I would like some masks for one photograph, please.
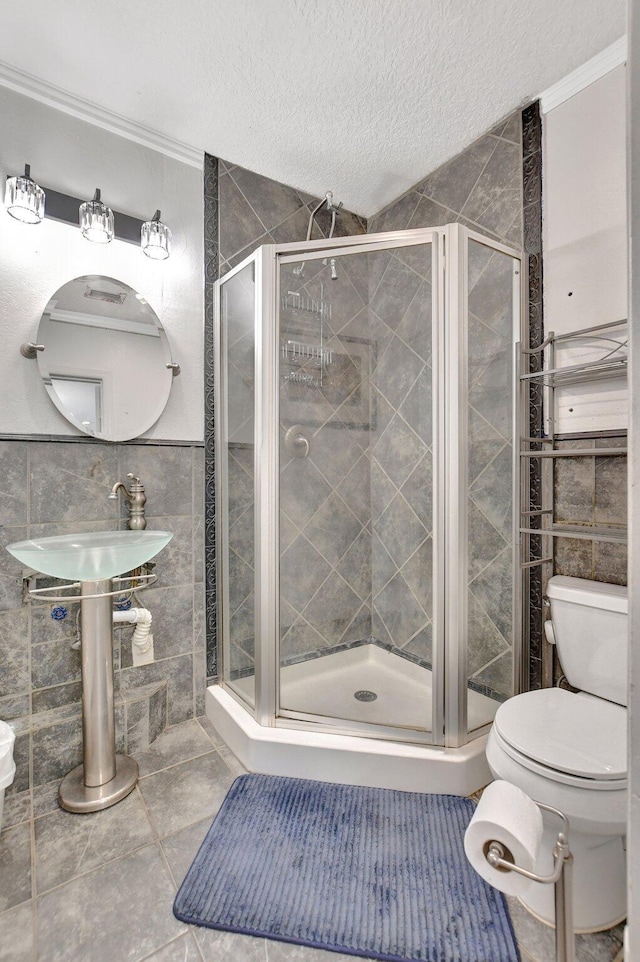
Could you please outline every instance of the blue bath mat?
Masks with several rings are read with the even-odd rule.
[[[429,795],[262,775],[243,775],[234,782],[175,898],[174,915],[185,922],[369,958],[401,962],[516,962],[519,957],[504,897],[485,883],[469,866],[463,850],[463,835],[475,807],[470,800],[453,796]]]

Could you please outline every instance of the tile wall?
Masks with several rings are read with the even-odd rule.
[[[371,551],[369,460],[371,418],[375,416],[368,394],[375,350],[368,321],[367,270],[366,255],[355,254],[337,258],[333,281],[330,266],[318,261],[306,262],[300,277],[287,265],[282,270],[281,281],[287,304],[294,307],[280,310],[280,342],[295,341],[332,353],[325,366],[315,358],[303,363],[281,359],[280,411],[281,439],[292,425],[301,424],[311,447],[308,458],[293,457],[280,443],[281,592],[281,662],[285,664],[316,654],[371,638]],[[310,297],[314,307],[324,307],[324,315],[294,306]],[[311,378],[311,383],[287,380],[291,377]]]
[[[432,253],[430,245],[370,254],[369,280],[371,328],[377,347],[377,362],[371,378],[372,405],[376,411],[376,422],[371,434],[371,467],[373,638],[395,652],[430,667],[432,663],[432,528],[433,494],[432,467],[431,269]]]
[[[556,458],[552,470],[554,521],[564,526],[581,528],[583,533],[590,528],[605,529],[608,534],[625,536],[627,528],[627,458],[623,456],[576,457]],[[627,544],[623,542],[591,540],[584,538],[559,537],[554,539],[553,552],[553,574],[586,579],[621,585],[627,585]],[[626,447],[627,441],[626,435],[613,437],[559,441],[556,445],[557,449]],[[556,684],[563,673],[557,646],[547,646],[548,674]]]
[[[557,524],[604,528],[611,528],[613,534],[626,532],[627,516],[627,460],[625,456],[558,458],[554,466],[554,519]],[[554,573],[622,585],[627,585],[627,545],[610,542],[568,538],[556,538],[554,548]],[[626,447],[626,436],[558,442],[557,448]]]
[[[513,424],[512,420],[514,319],[512,309],[514,266],[512,258],[471,241],[469,245],[468,418],[468,600],[469,643],[468,666],[470,684],[508,698],[513,692],[513,621],[512,610],[514,590],[513,515]]]
[[[157,559],[158,584],[140,594],[140,603],[152,611],[155,662],[147,666],[131,667],[131,626],[115,630],[115,680],[117,699],[118,750],[134,751],[149,743],[166,725],[176,724],[204,711],[205,649],[203,614],[203,450],[195,446],[6,440],[0,442],[0,501],[2,546],[28,537],[126,528],[124,506],[108,498],[113,483],[132,471],[146,484],[148,528],[172,530],[174,538]],[[0,718],[11,720],[17,732],[16,751],[17,774],[10,792],[20,792],[60,777],[81,761],[80,652],[75,648],[77,606],[67,604],[68,616],[59,622],[51,618],[52,604],[23,602],[21,565],[2,549],[0,563]]]
[[[424,586],[431,584],[430,287],[430,265],[426,256],[369,255],[338,260],[339,280],[330,282],[327,269],[305,268],[305,282],[296,287],[292,275],[284,286],[319,296],[320,281],[331,297],[334,321],[331,336],[357,335],[376,345],[367,386],[371,416],[366,432],[336,413],[341,407],[321,391],[323,412],[311,410],[299,386],[283,386],[281,435],[290,424],[307,421],[313,436],[309,459],[282,458],[281,520],[282,576],[282,656],[285,664],[370,637],[422,663],[431,663],[431,598]],[[352,214],[340,213],[336,235],[433,226],[456,221],[519,247],[522,242],[522,170],[521,115],[517,112],[366,224]],[[318,200],[231,164],[218,161],[219,269],[222,275],[261,244],[305,239],[310,209]],[[230,461],[234,543],[251,545],[253,521],[251,482],[253,451],[238,449]],[[501,689],[509,624],[506,616],[487,623],[481,611],[486,652],[476,652],[473,669],[481,683]],[[249,626],[250,619],[241,617],[251,606],[251,551],[247,557],[233,557],[235,586],[233,619]],[[498,563],[506,542],[495,512],[472,503],[482,527],[495,535],[495,554],[488,561]],[[504,440],[478,412],[479,442],[487,450],[487,435],[499,443],[477,474],[506,457]],[[247,629],[233,657],[233,670],[243,673],[252,671],[253,641]],[[322,211],[313,237],[327,235],[330,217]]]
[[[283,459],[283,581],[287,581],[287,566],[293,569],[303,563],[308,575],[304,586],[298,581],[282,599],[283,657],[288,660],[315,653],[340,640],[344,634],[368,637],[370,620],[367,610],[368,587],[362,584],[362,555],[368,553],[367,534],[360,519],[362,494],[357,470],[349,482],[345,478],[352,466],[354,433],[341,426],[323,427],[331,417],[327,411],[315,426],[312,455],[308,460]],[[218,207],[219,275],[223,275],[261,245],[306,240],[310,212],[320,199],[218,159]],[[233,545],[230,559],[233,575],[231,604],[232,670],[236,675],[253,671],[253,446],[236,445],[229,456],[230,519]],[[319,298],[319,283],[330,284],[335,317],[341,317],[341,329],[364,307],[361,293],[345,270],[335,283],[326,278],[328,268],[308,267],[297,289]],[[343,209],[337,219],[335,237],[365,233],[366,222]],[[283,396],[282,436],[294,417],[301,392]],[[321,210],[315,219],[312,238],[328,236],[331,214]],[[218,664],[212,632],[207,630],[209,674]],[[324,582],[324,605],[310,606],[318,588]],[[207,525],[208,557],[214,532]],[[360,436],[356,442],[359,455],[367,444]],[[330,599],[334,615],[330,619],[322,609],[329,608]],[[342,551],[332,546],[337,532]],[[356,554],[361,562],[353,567]],[[300,469],[305,475],[300,485]]]
[[[221,276],[241,261],[260,245],[305,240],[310,212],[320,199],[235,165],[219,159],[218,195],[219,203],[219,270]],[[366,232],[366,224],[361,218],[343,209],[337,220],[335,236],[347,236]],[[318,212],[312,238],[327,237],[330,227],[330,214],[325,210]]]
[[[443,165],[388,207],[368,221],[368,232],[428,227],[453,222],[458,222],[516,246],[522,246],[522,160],[521,115],[518,110],[506,120],[451,160]]]
[[[490,266],[478,252],[477,263],[470,266],[470,471],[469,530],[470,548],[470,619],[474,646],[470,654],[470,676],[475,684],[504,696],[512,691],[511,614],[512,582],[510,548],[511,459],[510,428],[500,413],[509,410],[509,384],[502,384],[503,356],[510,351],[510,331],[504,330],[499,293],[504,285],[498,254]],[[456,222],[519,248],[523,242],[522,154],[522,120],[518,111],[368,222],[368,232],[427,227]],[[373,541],[384,546],[388,540],[384,522],[391,505],[415,512],[417,502],[407,499],[407,483],[396,474],[395,460],[379,445],[375,451],[371,501],[380,506],[374,514]],[[431,662],[430,626],[423,593],[414,598],[404,590],[402,594],[403,621],[417,628],[421,617],[427,619],[403,649]],[[379,616],[378,631],[384,631],[388,620],[385,594],[378,586],[393,574],[392,586],[407,580],[402,569],[403,558],[389,560],[384,547],[374,552],[374,607]],[[408,402],[403,395],[388,414],[413,439],[424,441],[430,426],[422,411],[416,421],[407,418]],[[422,560],[421,583],[426,583],[430,538],[421,543]],[[425,485],[431,485],[428,472],[423,476],[420,502],[425,507]],[[390,348],[396,351],[416,346],[399,339]],[[423,534],[412,519],[409,530]],[[403,362],[391,367],[402,371]],[[431,457],[429,447],[423,457]]]

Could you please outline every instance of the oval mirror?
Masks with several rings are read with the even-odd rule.
[[[172,384],[171,355],[168,339],[158,317],[142,295],[121,281],[100,275],[88,275],[73,279],[61,287],[50,299],[43,312],[37,334],[37,343],[45,346],[37,354],[39,371],[51,399],[62,415],[82,432],[104,440],[123,441],[140,436],[156,422],[166,405]]]

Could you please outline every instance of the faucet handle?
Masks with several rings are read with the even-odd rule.
[[[132,473],[127,473],[127,478],[137,484],[142,484],[140,478],[136,476]]]

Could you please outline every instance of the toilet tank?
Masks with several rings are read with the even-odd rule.
[[[628,602],[626,587],[570,577],[554,576],[548,582],[547,593],[550,603],[554,634],[564,674],[571,685],[580,690],[622,705],[627,705],[627,670],[628,626],[627,622]]]

